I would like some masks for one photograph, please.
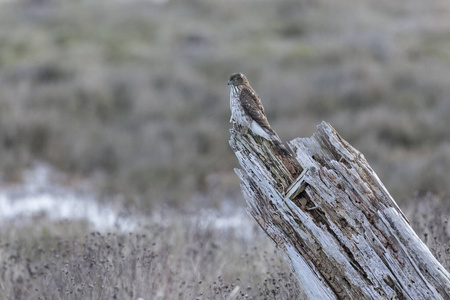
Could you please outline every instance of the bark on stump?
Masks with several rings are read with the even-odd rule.
[[[280,156],[267,141],[249,135],[243,135],[237,130],[231,129],[230,144],[243,169],[234,169],[242,181],[241,186],[250,213],[261,227],[276,244],[281,254],[295,275],[308,299],[450,299],[450,275],[436,259],[412,229],[408,221],[361,153],[344,140],[339,135],[329,124],[322,122],[313,137],[293,139],[289,144],[295,154],[291,159]]]

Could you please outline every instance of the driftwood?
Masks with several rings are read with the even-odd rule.
[[[243,135],[235,129],[231,130],[230,144],[243,169],[235,169],[242,182],[241,186],[248,205],[249,212],[266,233],[276,244],[281,254],[302,286],[303,291],[309,299],[450,299],[450,275],[436,259],[411,228],[410,224],[362,154],[345,141],[329,124],[322,122],[318,127],[318,131],[310,138],[297,138],[288,143],[295,154],[290,159],[280,156],[270,143],[249,134]]]

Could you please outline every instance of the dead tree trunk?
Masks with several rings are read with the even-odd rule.
[[[241,186],[250,213],[276,245],[298,280],[309,299],[450,299],[450,275],[436,259],[411,228],[408,221],[361,153],[348,144],[329,124],[322,122],[318,127],[318,131],[310,138],[297,138],[289,143],[295,154],[291,159],[279,156],[267,141],[232,130],[230,144],[243,169],[235,169],[242,182]]]

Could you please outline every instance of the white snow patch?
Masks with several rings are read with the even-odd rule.
[[[205,228],[212,225],[216,229],[224,231],[231,230],[235,230],[235,234],[243,238],[247,239],[251,239],[255,234],[256,227],[256,223],[250,215],[243,209],[236,209],[232,213],[210,209],[205,209],[201,210],[199,214],[195,217],[199,219],[199,225]]]
[[[23,183],[9,186],[0,186],[0,222],[4,222],[14,220],[23,217],[29,217],[44,214],[52,221],[63,220],[67,219],[72,220],[85,220],[89,222],[95,230],[103,231],[107,230],[116,229],[123,231],[131,231],[138,225],[130,218],[124,217],[118,205],[108,204],[100,204],[89,192],[76,190],[77,189],[53,183],[49,177],[58,173],[49,166],[41,163],[36,163],[33,168],[25,172]]]
[[[137,230],[146,224],[157,224],[167,228],[179,220],[189,226],[197,226],[204,229],[213,228],[219,231],[231,231],[240,237],[247,239],[253,238],[257,229],[256,223],[252,218],[242,207],[235,207],[231,201],[224,201],[222,208],[218,210],[212,209],[202,209],[186,213],[171,209],[156,209],[151,216],[145,216],[136,212],[128,213],[122,208],[119,201],[100,202],[95,198],[93,190],[88,183],[81,186],[77,181],[77,187],[70,186],[65,183],[67,175],[59,172],[47,164],[36,163],[33,167],[24,173],[23,183],[10,185],[0,183],[0,223],[11,222],[20,222],[36,216],[43,216],[52,221],[67,220],[86,220],[94,231],[113,231],[132,232]]]

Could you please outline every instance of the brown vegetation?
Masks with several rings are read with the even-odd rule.
[[[242,236],[241,228],[218,229],[210,222],[187,215],[173,212],[165,212],[161,217],[166,221],[160,224],[148,222],[132,233],[89,233],[85,225],[63,222],[52,224],[44,219],[34,219],[32,225],[3,225],[0,234],[0,299],[7,299],[122,299],[220,299],[226,299],[238,285],[238,293],[234,299],[302,299],[301,288],[281,258],[276,252],[273,244],[254,222],[251,230],[253,238]],[[448,216],[449,211],[439,211],[440,199],[430,196],[423,197],[425,203],[412,199],[417,206],[405,212],[417,233],[444,267],[450,268],[450,256]]]
[[[252,231],[254,237],[250,239],[239,236],[237,230],[218,230],[203,220],[191,219],[186,215],[167,213],[163,216],[172,220],[159,224],[149,224],[132,233],[85,233],[79,225],[74,233],[72,228],[75,224],[61,223],[52,225],[35,219],[35,226],[25,226],[20,228],[8,227],[0,235],[0,299],[7,299],[211,299],[226,299],[234,289],[238,290],[237,299],[291,299],[301,295],[298,285],[281,259],[275,252],[274,247],[255,226]]]
[[[0,94],[0,166],[6,180],[20,180],[21,171],[35,159],[47,161],[62,170],[84,176],[94,176],[102,192],[127,194],[130,201],[145,208],[156,202],[184,203],[199,192],[219,203],[215,196],[234,193],[238,185],[231,168],[237,164],[227,145],[229,112],[227,78],[232,72],[240,71],[246,74],[261,97],[272,125],[283,140],[311,135],[319,121],[326,120],[364,154],[399,203],[417,190],[448,194],[450,167],[449,98],[450,48],[447,42],[450,22],[446,15],[450,6],[441,1],[413,1],[406,5],[395,5],[389,1],[341,1],[334,3],[323,1],[282,1],[273,6],[261,1],[222,2],[218,1],[107,2],[39,1],[25,0],[1,3]]]

